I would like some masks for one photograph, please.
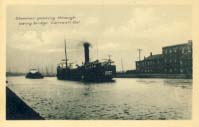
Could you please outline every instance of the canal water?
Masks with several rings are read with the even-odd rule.
[[[56,79],[56,77],[47,77],[43,79],[27,79],[24,77],[8,77],[7,79],[9,83],[6,85],[14,92],[27,104],[42,116],[46,119],[58,120],[62,120],[66,119],[75,120],[111,120],[115,119],[126,120],[173,120],[191,119],[192,111],[192,80],[188,79],[147,79],[125,78],[119,78],[115,79],[115,82],[107,83],[86,83],[71,81],[61,81]]]

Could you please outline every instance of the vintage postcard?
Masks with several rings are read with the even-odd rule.
[[[178,1],[159,2],[154,0],[148,1],[143,0],[139,1],[111,1],[107,2],[103,1],[88,1],[84,2],[80,1],[72,3],[72,1],[56,2],[49,1],[39,2],[9,2],[4,1],[2,5],[2,31],[1,54],[2,58],[1,71],[1,117],[3,127],[11,126],[15,127],[22,126],[22,123],[31,126],[91,126],[145,126],[166,127],[170,126],[174,127],[195,127],[197,124],[199,110],[197,98],[198,98],[198,87],[197,83],[198,69],[198,65],[197,50],[198,42],[195,29],[198,21],[196,1],[176,0]]]

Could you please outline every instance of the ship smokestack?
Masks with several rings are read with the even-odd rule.
[[[150,52],[150,56],[152,56],[152,52]]]
[[[82,45],[84,46],[85,60],[85,64],[89,63],[89,49],[90,43],[86,42]]]

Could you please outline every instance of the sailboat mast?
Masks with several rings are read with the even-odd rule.
[[[68,62],[66,61],[68,61],[67,57],[66,44],[66,40],[64,40],[65,44],[65,56],[66,68],[68,67]]]

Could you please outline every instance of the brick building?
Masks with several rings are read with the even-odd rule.
[[[140,61],[136,61],[136,72],[141,73],[155,73],[174,74],[192,74],[192,41],[190,40],[189,39],[188,43],[181,44],[163,47],[162,50],[162,54],[152,55],[152,53],[147,57]]]
[[[144,58],[144,60],[140,61],[136,61],[136,71],[142,73],[161,73],[162,69],[163,58],[162,54],[151,55],[153,54],[151,53],[150,52],[150,56]]]
[[[171,46],[167,46],[162,48],[162,52],[164,59],[164,68],[163,72],[165,73],[174,74],[192,74],[192,42],[191,40],[187,42],[189,43],[180,44]]]

